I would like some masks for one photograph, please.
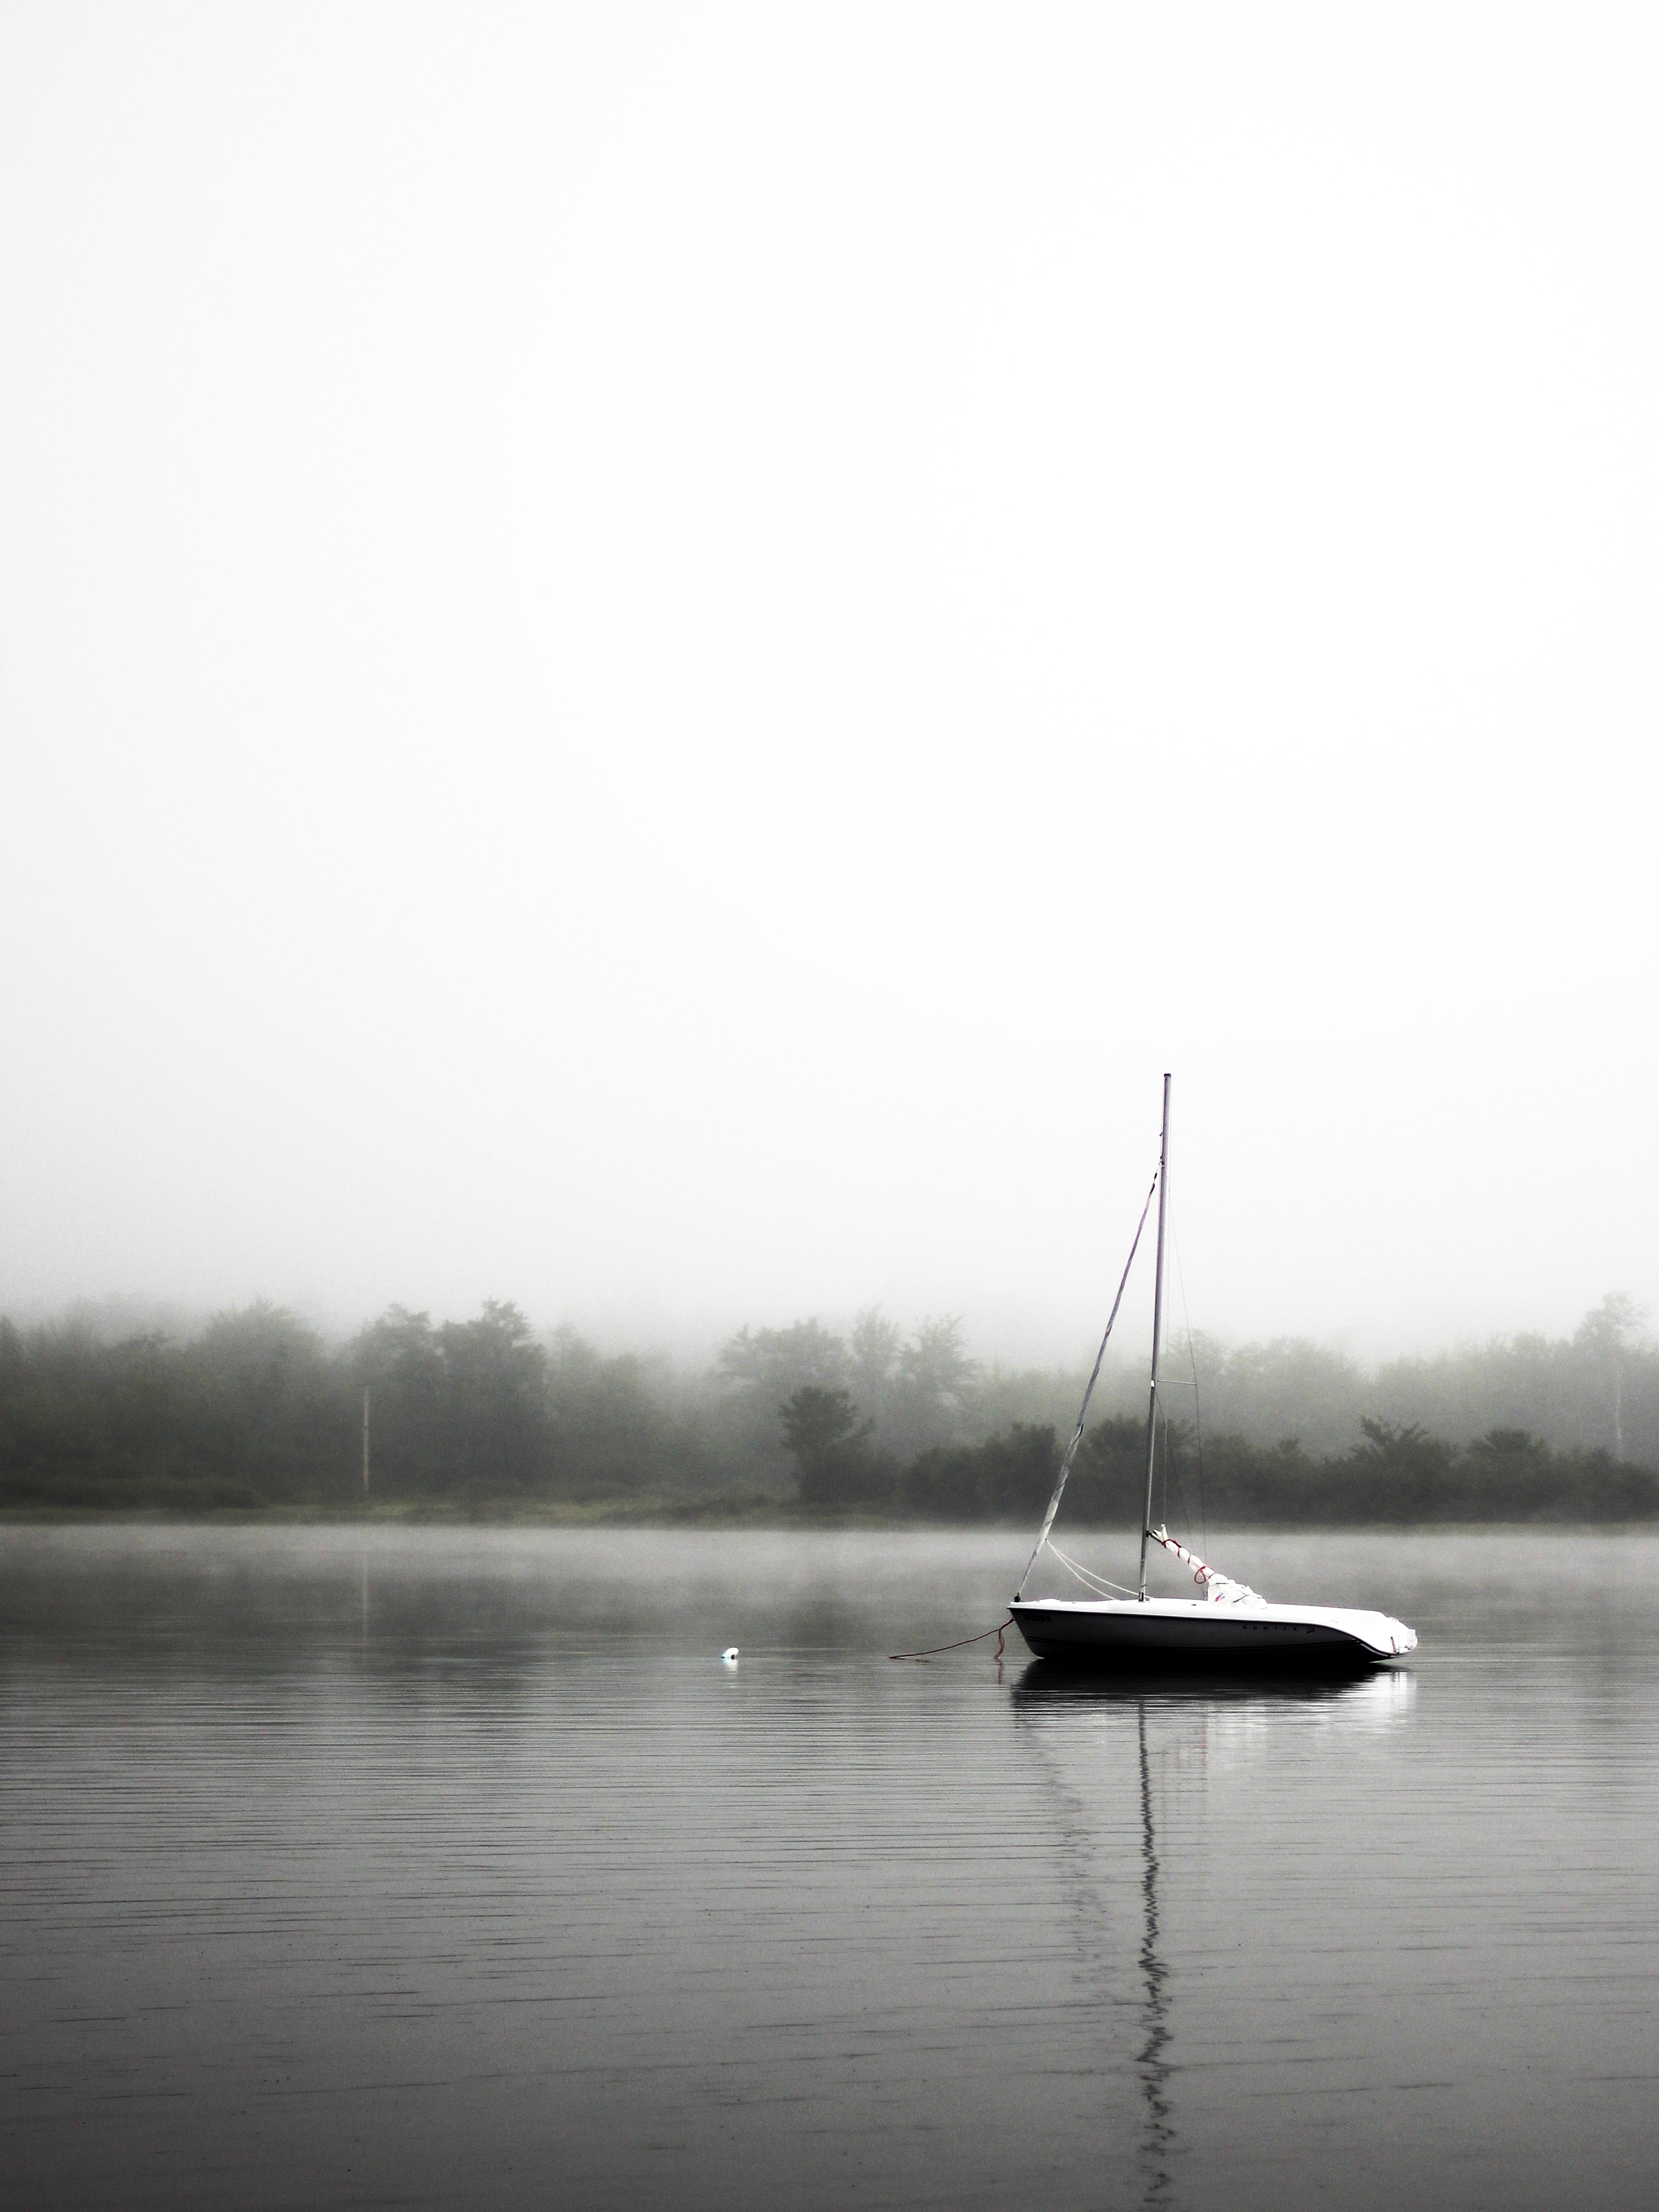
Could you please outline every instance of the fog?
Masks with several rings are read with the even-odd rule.
[[[979,1349],[1077,1360],[1100,1324],[1155,1158],[1160,1072],[1175,1071],[1173,1200],[1192,1325],[1231,1338],[1306,1334],[1372,1358],[1521,1328],[1565,1332],[1610,1288],[1659,1304],[1659,1057],[1650,1022],[1658,177],[1653,19],[1615,9],[374,8],[11,7],[0,15],[0,726],[6,750],[0,1309],[126,1293],[197,1312],[264,1294],[346,1328],[395,1299],[444,1315],[497,1296],[612,1340],[696,1343],[805,1314],[961,1312]]]

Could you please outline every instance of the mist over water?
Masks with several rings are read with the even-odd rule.
[[[3,1800],[0,2141],[22,2200],[87,2207],[240,2203],[1000,2207],[1031,2184],[1101,2205],[1544,2205],[1646,2203],[1659,2062],[1659,1541],[1572,1535],[1231,1537],[1225,1562],[1272,1596],[1386,1605],[1422,1637],[1413,1665],[1349,1685],[1079,1686],[988,1644],[923,1666],[884,1657],[994,1622],[1024,1555],[1012,1534],[158,1530],[12,1530],[0,1555],[0,1782]]]

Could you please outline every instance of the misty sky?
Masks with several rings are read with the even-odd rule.
[[[453,1313],[489,1295],[644,1340],[861,1304],[965,1312],[980,1347],[1080,1357],[1109,1298],[1154,1158],[1160,1071],[1176,1073],[1173,1188],[1193,1323],[1232,1336],[1300,1331],[1376,1352],[1521,1327],[1565,1329],[1609,1287],[1659,1302],[1659,1048],[1653,1024],[1659,17],[1613,7],[83,7],[0,6],[0,727],[5,745],[0,1306],[130,1291],[210,1305],[267,1293],[349,1325],[394,1298]]]

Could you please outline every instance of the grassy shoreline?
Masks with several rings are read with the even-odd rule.
[[[857,1530],[891,1534],[946,1530],[1030,1532],[1027,1522],[1012,1519],[921,1519],[868,1512],[827,1513],[781,1499],[758,1498],[750,1500],[489,1501],[392,1500],[364,1505],[316,1502],[193,1509],[170,1503],[133,1506],[40,1504],[0,1506],[0,1527],[131,1527],[504,1528],[767,1529],[827,1533]],[[1628,1514],[1611,1518],[1584,1513],[1451,1512],[1443,1516],[1377,1515],[1361,1519],[1282,1511],[1252,1517],[1210,1515],[1212,1538],[1243,1532],[1370,1531],[1450,1533],[1467,1529],[1532,1528],[1650,1530],[1659,1525],[1659,1516]],[[1115,1526],[1090,1522],[1080,1526],[1091,1534],[1121,1533]]]

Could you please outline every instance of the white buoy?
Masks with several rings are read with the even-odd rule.
[[[738,1662],[739,1655],[738,1647],[734,1646],[727,1648],[721,1656],[723,1662],[734,1664]]]

